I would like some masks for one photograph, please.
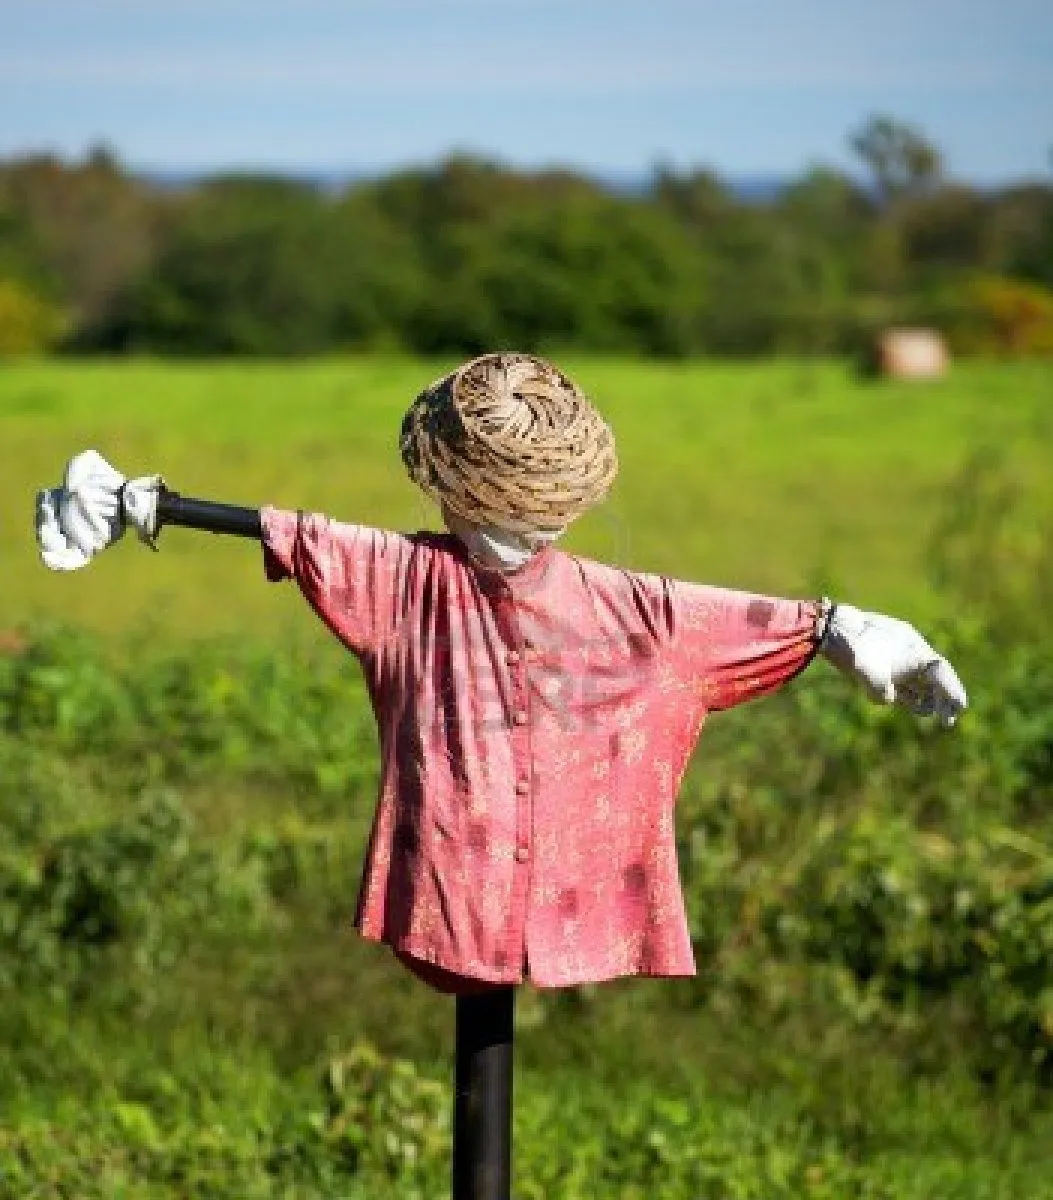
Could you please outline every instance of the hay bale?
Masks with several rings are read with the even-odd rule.
[[[901,379],[930,379],[943,377],[948,369],[950,360],[947,346],[942,336],[936,330],[923,328],[894,328],[883,331],[877,338],[875,349],[875,363],[878,373],[883,376]]]

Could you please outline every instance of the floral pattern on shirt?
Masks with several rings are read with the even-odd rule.
[[[820,606],[628,571],[547,547],[510,576],[480,568],[451,534],[403,535],[273,508],[263,511],[266,570],[270,579],[294,578],[317,614],[362,663],[378,725],[381,765],[378,802],[361,881],[355,924],[365,937],[385,942],[425,978],[463,980],[466,987],[531,980],[540,986],[567,986],[627,975],[689,976],[695,968],[678,873],[673,815],[677,789],[706,714],[772,692],[805,667],[815,652]]]

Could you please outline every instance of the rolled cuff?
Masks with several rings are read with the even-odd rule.
[[[269,582],[279,582],[294,577],[293,559],[300,523],[301,514],[265,506],[260,512],[265,576]]]

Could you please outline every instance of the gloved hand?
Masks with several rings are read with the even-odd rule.
[[[63,485],[38,492],[36,514],[37,540],[43,562],[53,570],[74,570],[83,566],[98,553],[119,539],[128,524],[135,528],[141,540],[153,547],[157,530],[156,513],[158,492],[164,483],[159,475],[147,476],[128,481],[93,449],[75,456],[68,464]]]
[[[834,607],[819,651],[840,670],[863,685],[873,700],[884,703],[898,703],[917,715],[936,714],[943,725],[952,726],[967,705],[967,695],[959,678],[947,660],[938,654],[912,626],[902,620],[864,611],[847,604],[838,604]]]

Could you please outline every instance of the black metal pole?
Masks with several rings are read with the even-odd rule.
[[[511,1181],[511,1151],[514,987],[509,987],[456,999],[456,1046],[453,1166],[453,1200],[509,1200]]]
[[[456,998],[455,1104],[453,1142],[453,1200],[510,1200],[513,1049],[514,987],[501,988],[476,995]],[[262,536],[260,510],[185,497],[164,487],[158,494],[157,526],[173,525],[258,539]]]
[[[177,525],[217,533],[228,534],[259,539],[262,535],[260,512],[256,509],[212,502],[187,497],[163,487],[158,494],[157,505],[157,521],[159,529],[165,525]]]

